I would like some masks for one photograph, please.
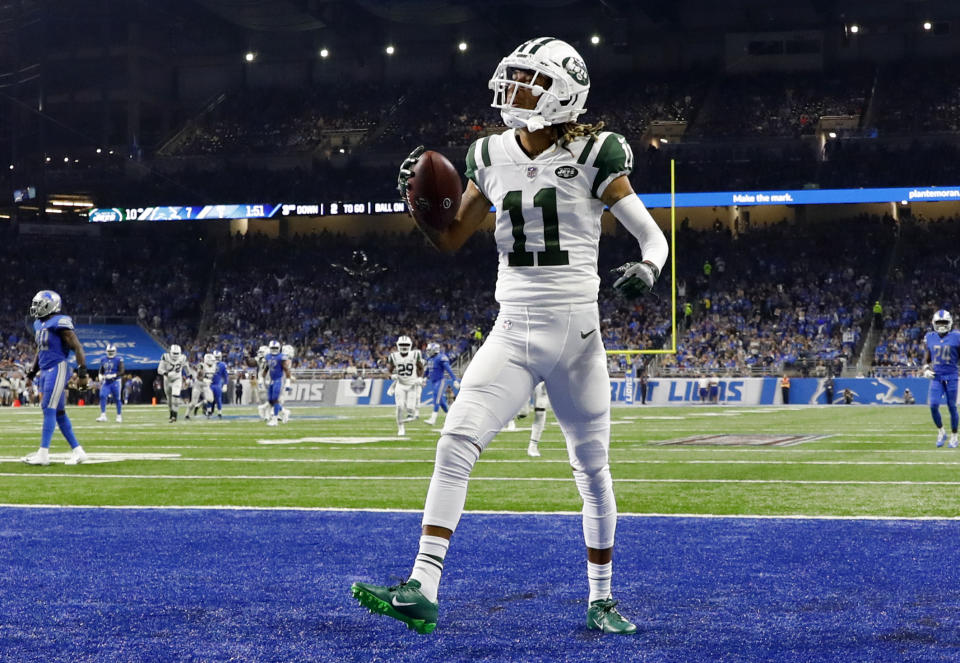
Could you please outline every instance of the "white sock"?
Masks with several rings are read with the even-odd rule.
[[[602,599],[607,599],[611,597],[612,561],[605,564],[595,564],[587,561],[587,573],[590,591],[589,596],[589,602]]]
[[[419,551],[409,579],[419,581],[421,585],[421,590],[425,597],[432,602],[437,602],[438,588],[443,568],[443,563],[449,544],[449,540],[441,537],[422,535],[419,544]]]

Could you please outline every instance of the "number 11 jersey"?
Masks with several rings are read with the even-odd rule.
[[[597,302],[600,279],[597,270],[598,244],[601,231],[601,216],[605,206],[600,199],[609,183],[621,175],[629,175],[633,166],[632,151],[622,135],[601,131],[595,136],[579,137],[563,145],[556,143],[533,159],[518,144],[517,132],[513,129],[475,141],[468,150],[466,175],[496,208],[495,238],[499,257],[498,276],[495,297],[500,304],[553,306]]]

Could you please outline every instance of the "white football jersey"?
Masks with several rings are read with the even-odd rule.
[[[602,131],[595,137],[580,137],[563,146],[555,144],[535,158],[528,157],[519,144],[513,129],[480,139],[468,149],[466,175],[496,208],[495,238],[499,255],[498,276],[495,297],[500,304],[536,305],[557,305],[597,302],[600,279],[597,270],[598,244],[601,231],[601,215],[606,205],[599,199],[611,181],[632,171],[633,153],[622,135]]]
[[[406,386],[411,386],[417,384],[419,376],[418,366],[422,365],[422,359],[420,349],[413,349],[404,356],[398,351],[391,352],[390,359],[393,366],[393,371],[398,377],[398,384]]]
[[[169,353],[164,353],[158,365],[158,373],[164,376],[164,379],[168,381],[175,381],[181,379],[185,361],[185,357],[181,354],[176,361],[172,359]]]

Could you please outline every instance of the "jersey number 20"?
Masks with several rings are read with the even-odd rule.
[[[541,208],[543,219],[545,250],[536,252],[538,266],[557,266],[569,264],[568,252],[559,248],[559,223],[556,204],[556,188],[548,187],[539,190],[533,197],[533,206]],[[513,250],[508,255],[508,265],[516,267],[534,266],[534,253],[525,250],[526,238],[524,231],[522,191],[511,191],[504,196],[502,208],[508,211],[512,226],[512,234],[514,239]]]

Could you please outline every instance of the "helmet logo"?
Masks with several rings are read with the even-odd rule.
[[[579,84],[585,86],[589,85],[589,78],[585,64],[579,59],[573,56],[569,56],[562,61],[562,65],[569,75]]]
[[[441,204],[444,209],[450,209],[452,206],[452,199],[448,197],[444,197],[446,198],[443,198]]]

